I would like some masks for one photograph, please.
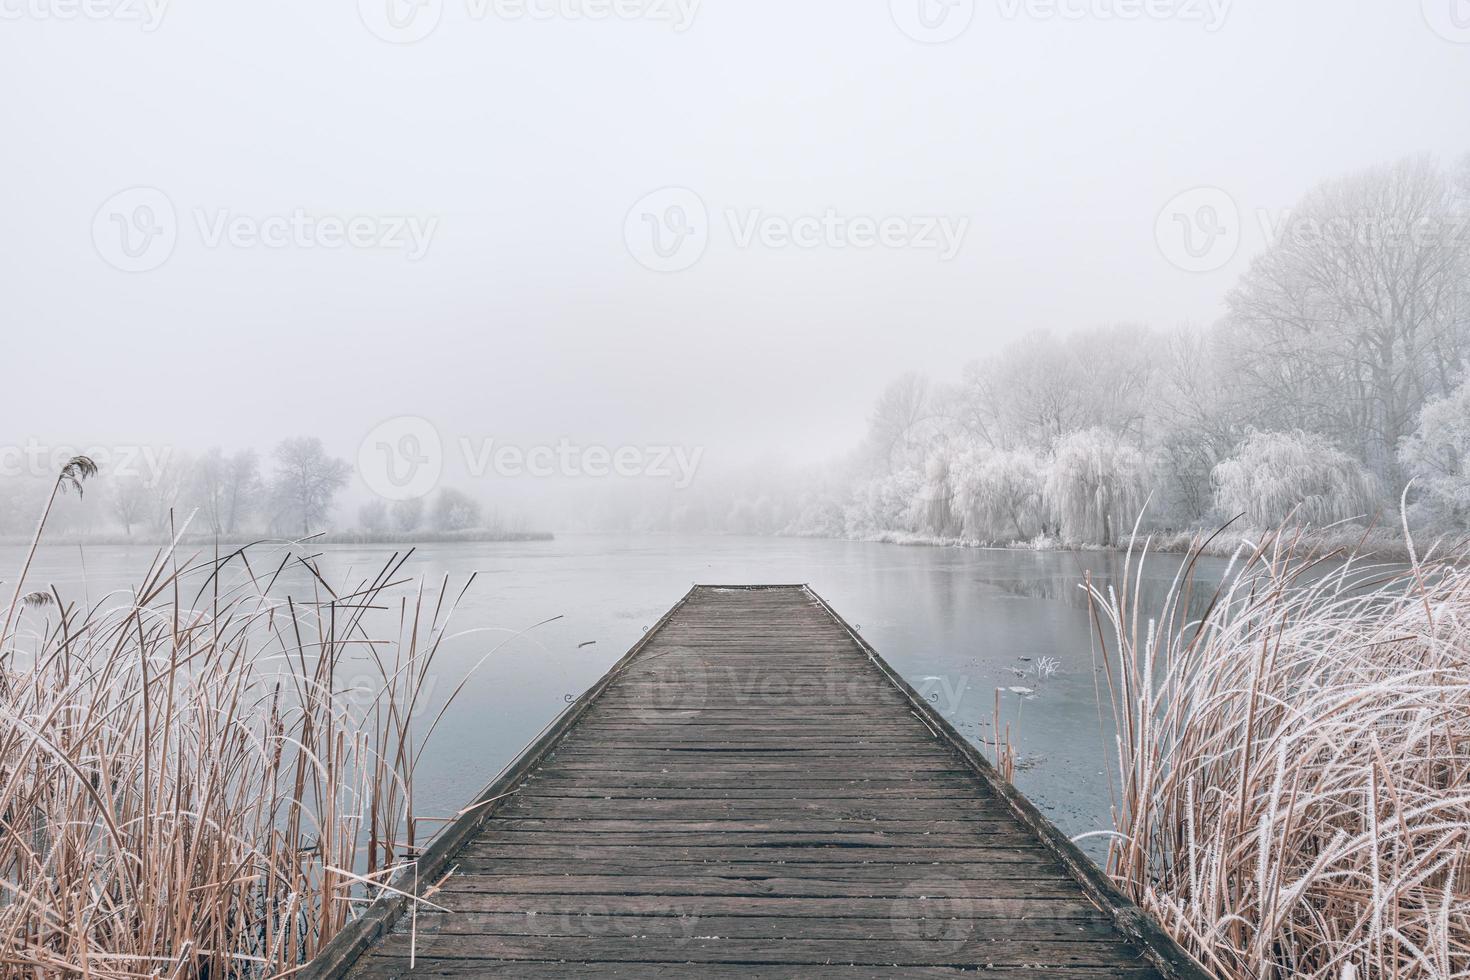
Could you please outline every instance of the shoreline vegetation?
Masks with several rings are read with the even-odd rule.
[[[1108,871],[1127,893],[1218,976],[1234,980],[1463,977],[1470,965],[1470,590],[1464,552],[1437,561],[1418,557],[1410,541],[1408,569],[1356,559],[1324,566],[1323,556],[1285,527],[1238,558],[1218,588],[1193,581],[1198,549],[1186,560],[1166,597],[1151,605],[1128,585],[1147,558],[1130,552],[1128,571],[1106,592],[1088,581],[1095,632],[1094,660],[1100,662],[1117,731],[1114,757],[1106,761],[1114,792]],[[1187,612],[1197,590],[1212,598],[1207,613],[1193,621]]]
[[[94,607],[80,607],[55,589],[28,591],[27,573],[56,498],[74,490],[79,496],[96,465],[81,456],[62,468],[10,600],[0,641],[0,964],[5,977],[290,977],[350,920],[354,904],[381,895],[439,826],[414,810],[414,771],[447,704],[431,707],[427,698],[457,603],[472,583],[415,582],[401,573],[411,552],[398,552],[360,580],[329,584],[310,556],[274,547],[243,548],[217,558],[186,557],[176,548],[163,549],[149,561],[134,590],[111,593]]]
[[[883,532],[861,537],[844,539],[912,547],[939,547],[1010,551],[1099,553],[1126,555],[1146,550],[1155,553],[1232,558],[1243,549],[1250,549],[1275,538],[1281,531],[1230,527],[1220,533],[1201,529],[1170,532],[1140,533],[1124,537],[1119,544],[1108,546],[1067,543],[1054,538],[1040,537],[1031,541],[1003,544],[907,532]],[[1318,554],[1365,560],[1405,562],[1411,560],[1412,552],[1401,531],[1347,525],[1339,527],[1295,529],[1298,547]],[[1436,539],[1427,550],[1433,552],[1444,550],[1456,555],[1465,555],[1463,538]]]
[[[53,534],[42,546],[168,546],[176,543],[181,547],[241,547],[258,544],[410,545],[452,543],[504,543],[554,541],[555,533],[543,531],[511,531],[491,529],[471,529],[450,531],[420,530],[404,532],[353,529],[318,533],[294,539],[269,538],[259,535],[186,533],[176,539],[166,534],[149,533],[119,534]],[[2,535],[0,545],[29,545],[32,539],[13,535]]]

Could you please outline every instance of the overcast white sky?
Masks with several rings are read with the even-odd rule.
[[[8,369],[0,400],[10,439],[267,445],[286,433],[320,434],[343,456],[381,419],[405,413],[429,418],[449,437],[706,445],[708,457],[836,451],[857,438],[876,391],[907,368],[951,378],[964,362],[1034,328],[1072,329],[1114,321],[1208,322],[1261,239],[1254,210],[1285,208],[1321,178],[1424,151],[1449,161],[1470,148],[1470,41],[1450,19],[1450,0],[1236,0],[1219,25],[1203,0],[1149,0],[1174,17],[1119,20],[1105,0],[1061,0],[1081,18],[1055,16],[1039,1],[979,0],[968,29],[944,45],[916,42],[915,1],[844,0],[703,0],[682,32],[652,8],[642,20],[516,19],[514,6],[479,18],[465,0],[444,0],[437,28],[412,45],[380,40],[385,0],[175,1],[148,31],[141,0],[90,0],[95,17],[73,9],[82,0],[0,0],[3,308]],[[742,247],[725,211],[793,219],[832,210],[844,219],[944,216],[970,224],[953,259],[924,248]],[[396,215],[437,222],[420,259],[394,249],[209,244],[222,212],[250,223],[299,210],[313,218],[370,216],[387,235]],[[1156,240],[1155,220],[1173,196],[1202,184],[1225,189],[1243,213],[1243,244],[1232,262],[1203,275],[1172,266]],[[708,212],[703,256],[682,272],[650,271],[624,239],[630,208],[647,194],[670,185],[694,191]],[[155,269],[120,272],[106,236],[123,234],[108,199],[137,185],[162,191],[175,212],[173,248]]]

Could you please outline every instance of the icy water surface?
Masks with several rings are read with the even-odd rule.
[[[914,547],[843,541],[728,537],[565,536],[550,542],[433,544],[417,550],[404,572],[437,585],[447,574],[455,593],[471,573],[479,574],[453,621],[458,629],[475,631],[455,639],[443,652],[433,694],[439,702],[489,649],[501,646],[470,681],[440,727],[419,777],[418,810],[425,815],[451,812],[470,799],[576,695],[587,688],[694,583],[810,583],[965,734],[988,751],[997,688],[1025,765],[1017,784],[1065,830],[1073,835],[1107,827],[1108,805],[1096,686],[1104,683],[1092,663],[1086,600],[1079,586],[1087,570],[1104,586],[1121,572],[1122,556],[1105,553],[1038,552]],[[151,547],[43,548],[31,573],[29,589],[55,583],[67,599],[100,601],[108,590],[131,584],[155,553]],[[324,546],[310,549],[332,582],[359,581],[383,563],[394,550],[391,546]],[[1181,558],[1165,555],[1148,559],[1144,588],[1161,596]],[[0,569],[13,574],[22,557],[21,548],[0,547]],[[1223,561],[1205,560],[1199,577],[1219,576]],[[305,588],[305,577],[297,574],[291,587]],[[1049,677],[1044,657],[1058,662]],[[534,623],[562,617],[525,633]]]

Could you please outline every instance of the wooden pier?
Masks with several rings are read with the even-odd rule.
[[[380,900],[301,973],[302,978],[490,977],[547,978],[956,977],[976,969],[1002,976],[1056,978],[1202,978],[1206,975],[991,767],[825,603],[805,586],[696,587],[487,791],[470,814],[446,830],[398,885],[452,911],[405,913],[403,899]]]

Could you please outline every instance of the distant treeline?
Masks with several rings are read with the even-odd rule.
[[[1147,504],[1144,529],[1183,532],[1237,518],[1241,527],[1267,528],[1289,517],[1316,525],[1398,520],[1400,495],[1408,486],[1411,523],[1426,532],[1463,533],[1470,525],[1470,389],[1465,382],[1470,346],[1470,159],[1448,171],[1429,159],[1410,159],[1323,183],[1278,223],[1275,238],[1225,297],[1226,314],[1214,325],[1161,330],[1130,323],[1064,334],[1038,333],[965,367],[958,381],[941,385],[913,373],[896,380],[876,403],[864,443],[835,464],[760,466],[653,500],[630,495],[601,516],[632,529],[956,540],[974,543],[1044,542],[1106,546],[1124,539]]]
[[[86,486],[85,500],[71,494],[59,499],[50,519],[51,535],[98,542],[166,541],[182,533],[186,540],[243,543],[263,537],[296,538],[327,532],[321,541],[386,542],[469,540],[528,540],[536,535],[484,507],[481,501],[454,487],[442,487],[430,495],[396,502],[374,499],[359,508],[351,530],[332,527],[339,496],[349,483],[353,468],[344,460],[332,456],[317,437],[299,437],[282,440],[265,458],[253,448],[229,452],[217,447],[198,454],[159,451],[122,454],[114,461],[100,461],[100,475]],[[37,461],[32,472],[0,479],[0,539],[28,540],[56,478],[55,466]]]
[[[313,544],[367,544],[411,545],[464,542],[487,542],[508,543],[556,540],[554,533],[538,531],[501,531],[477,528],[460,531],[375,532],[352,530],[315,534],[303,539],[278,539],[295,541],[303,546]],[[118,533],[54,533],[48,536],[46,544],[75,544],[79,538],[89,545],[164,545],[173,542],[173,538],[141,530],[130,536]],[[218,538],[187,533],[177,540],[185,547],[214,546],[236,548],[267,541],[258,535],[223,535]],[[31,538],[22,535],[0,535],[0,545],[29,545]]]

